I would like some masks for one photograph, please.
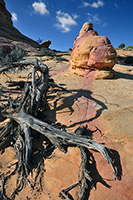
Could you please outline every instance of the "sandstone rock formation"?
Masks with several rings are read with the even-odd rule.
[[[46,41],[40,44],[40,47],[48,48],[50,46],[51,42],[50,40],[46,40]]]
[[[70,71],[77,73],[81,75],[87,70],[94,69],[102,70],[106,70],[110,71],[113,67],[116,62],[116,58],[117,54],[108,38],[104,36],[98,36],[98,34],[97,32],[93,30],[93,24],[88,22],[86,22],[83,26],[79,33],[79,36],[75,39],[74,43],[74,47],[71,55],[70,64]]]
[[[39,48],[39,44],[33,40],[25,36],[18,31],[13,25],[11,18],[11,14],[7,11],[4,0],[0,0],[0,46],[6,47],[5,46],[11,47],[15,45],[17,45],[25,50],[30,51],[35,51],[38,46]]]

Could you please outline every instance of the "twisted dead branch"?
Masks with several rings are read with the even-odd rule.
[[[42,159],[38,165],[37,169],[37,173],[33,185],[28,178],[29,173],[31,173],[33,168],[31,160],[32,155],[34,152],[33,140],[35,135],[39,134],[44,135],[47,142],[52,146],[56,147],[61,151],[65,153],[67,152],[67,148],[72,146],[80,148],[82,162],[81,163],[82,166],[81,175],[79,182],[61,191],[61,198],[70,199],[67,195],[69,191],[78,185],[80,185],[79,199],[85,199],[85,194],[87,187],[87,180],[92,181],[93,177],[90,176],[87,168],[86,167],[88,161],[87,158],[87,150],[90,149],[98,152],[102,154],[103,158],[110,164],[114,175],[114,179],[116,179],[116,172],[111,159],[108,152],[109,151],[108,147],[107,147],[102,144],[96,143],[93,139],[88,136],[81,134],[74,134],[70,133],[60,130],[49,124],[40,119],[40,113],[43,113],[46,100],[48,88],[50,86],[49,81],[49,75],[47,66],[41,62],[37,60],[33,61],[22,61],[18,63],[14,63],[13,66],[27,65],[31,64],[34,65],[32,73],[32,81],[28,83],[28,78],[24,87],[22,95],[14,101],[15,105],[12,113],[7,116],[7,124],[0,129],[0,150],[3,150],[7,144],[13,147],[16,154],[17,162],[16,166],[18,175],[18,178],[16,187],[9,199],[15,199],[16,194],[23,189],[25,181],[33,191],[40,172],[40,187],[42,188],[41,182],[41,178],[44,173],[44,161],[45,157],[42,157]],[[1,181],[1,190],[0,195],[2,199],[7,199],[5,185],[9,177],[4,176],[0,177]],[[59,87],[61,90],[62,88],[58,85],[54,83],[52,87]],[[46,147],[46,154],[48,151]],[[0,72],[5,69],[3,68]]]

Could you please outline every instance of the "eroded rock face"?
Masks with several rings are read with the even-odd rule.
[[[7,11],[4,0],[0,0],[0,46],[7,46],[11,47],[15,45],[17,45],[25,50],[30,51],[35,51],[35,48],[39,47],[39,44],[33,40],[25,36],[18,31],[13,25],[11,17],[11,14]]]
[[[111,70],[116,62],[116,56],[117,56],[116,52],[113,47],[110,41],[107,37],[103,36],[98,36],[98,34],[97,32],[93,30],[93,24],[88,22],[86,22],[83,26],[79,33],[79,36],[75,39],[74,43],[74,47],[71,55],[70,64],[70,71],[74,72],[75,73],[77,68],[82,70],[83,72],[83,69],[88,69],[86,70],[93,68],[100,70],[102,69],[107,70]]]
[[[7,10],[5,6],[5,4],[4,0],[0,0],[0,26],[5,27],[10,27],[8,26],[12,27],[13,25],[11,18],[11,15]]]

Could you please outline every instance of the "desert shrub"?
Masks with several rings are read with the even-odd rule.
[[[133,45],[129,45],[131,46],[127,46],[126,49],[130,51],[133,51]]]
[[[27,52],[21,48],[17,46],[14,46],[11,51],[10,53],[6,54],[4,58],[4,62],[9,63],[7,62],[13,63],[11,62],[15,62],[19,60],[28,54],[27,53]]]
[[[38,44],[42,43],[43,39],[42,39],[39,37],[38,36],[37,42]]]
[[[116,50],[119,50],[119,48],[117,47],[113,48]]]
[[[49,56],[54,56],[55,54],[55,52],[48,48],[42,47],[40,47],[40,51],[42,55]]]
[[[123,50],[133,51],[133,45],[129,45],[131,46],[126,46],[122,48]],[[116,50],[122,49],[118,47],[115,47],[115,51]]]
[[[121,49],[125,47],[125,44],[123,43],[119,45],[118,48]]]

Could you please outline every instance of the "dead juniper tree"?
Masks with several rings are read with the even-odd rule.
[[[85,200],[87,191],[89,186],[87,181],[93,182],[93,178],[90,173],[87,167],[88,158],[87,153],[89,149],[97,151],[101,153],[104,158],[108,161],[112,168],[115,179],[116,177],[116,172],[111,159],[108,152],[108,148],[102,144],[97,143],[91,138],[83,133],[85,131],[81,129],[79,133],[73,134],[59,129],[47,123],[41,115],[45,108],[46,102],[47,92],[50,86],[62,88],[58,85],[53,82],[49,82],[49,72],[47,66],[38,60],[30,60],[26,61],[22,61],[11,64],[13,68],[14,67],[28,65],[34,65],[32,73],[28,75],[27,81],[24,86],[23,91],[16,99],[9,99],[8,102],[3,109],[11,108],[12,112],[7,116],[7,121],[6,125],[0,128],[0,149],[1,151],[5,149],[7,145],[12,146],[15,152],[17,160],[15,170],[10,174],[3,174],[0,176],[1,184],[1,188],[0,195],[1,199],[14,199],[18,192],[22,190],[26,182],[33,191],[38,177],[40,174],[40,186],[42,189],[41,179],[45,172],[44,167],[44,160],[52,149],[53,150],[57,147],[60,151],[67,153],[67,148],[73,146],[79,148],[81,153],[81,174],[79,177],[79,181],[73,185],[65,189],[60,192],[60,197],[63,199],[69,199],[69,191],[78,185],[80,187],[79,196],[79,200]],[[31,160],[32,155],[35,151],[35,148],[33,144],[33,140],[36,140],[37,133],[43,135],[46,141],[47,145],[45,150],[45,154],[40,161],[36,167],[37,171],[35,178],[33,183],[28,177],[29,173],[32,173],[33,168],[33,164]],[[16,188],[10,197],[7,197],[6,192],[6,181],[15,173],[19,174],[16,183]],[[10,68],[11,66],[6,66],[1,68],[0,72],[4,71]],[[30,77],[32,81],[28,81]],[[44,153],[41,151],[42,155]]]

